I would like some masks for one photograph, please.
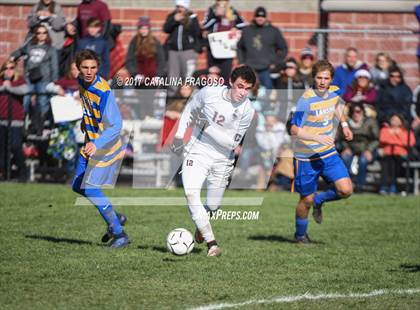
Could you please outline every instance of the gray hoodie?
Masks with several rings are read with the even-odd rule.
[[[41,82],[50,82],[58,80],[58,59],[57,50],[53,46],[46,44],[37,44],[29,43],[25,45],[11,54],[12,57],[16,60],[25,55],[25,74],[27,75],[30,70],[37,67],[40,67],[42,75]]]

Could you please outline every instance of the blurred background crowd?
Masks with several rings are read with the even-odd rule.
[[[251,92],[250,97],[257,114],[241,150],[235,150],[241,156],[234,171],[245,179],[252,179],[252,188],[274,190],[289,189],[293,178],[292,151],[291,141],[285,130],[285,123],[289,114],[304,91],[312,85],[311,68],[318,58],[316,37],[309,40],[298,56],[290,56],[285,33],[269,21],[266,7],[253,7],[253,17],[247,21],[234,7],[232,1],[216,0],[207,10],[203,19],[199,19],[189,0],[174,0],[174,10],[168,11],[162,29],[166,36],[162,42],[156,35],[150,16],[139,16],[135,30],[126,50],[122,47],[118,38],[125,28],[112,22],[110,11],[106,3],[100,0],[84,0],[78,5],[76,18],[66,16],[58,0],[39,0],[27,17],[28,33],[21,47],[11,53],[0,69],[0,178],[27,181],[66,181],[71,176],[79,148],[84,139],[77,119],[69,121],[56,121],[51,107],[52,97],[63,97],[75,101],[79,100],[77,77],[79,73],[74,61],[75,54],[82,49],[93,49],[101,58],[100,75],[108,80],[119,98],[123,118],[133,125],[135,120],[157,127],[160,135],[150,146],[131,144],[131,154],[151,154],[162,152],[171,142],[173,130],[188,99],[197,88],[190,85],[151,87],[142,83],[146,77],[193,77],[204,80],[223,79],[226,86],[232,67],[241,63],[250,65],[257,73],[258,83]],[[346,103],[350,127],[354,133],[354,141],[345,142],[338,129],[337,146],[353,178],[357,191],[376,191],[382,194],[394,194],[404,189],[397,181],[405,175],[404,164],[420,162],[420,86],[408,86],[398,59],[393,59],[386,50],[378,50],[372,63],[363,62],[356,47],[349,46],[342,51],[342,64],[337,64],[333,84],[340,88],[340,95]],[[210,48],[211,35],[226,31],[229,38],[236,38],[236,56],[231,58],[216,57]],[[199,67],[197,60],[200,54],[204,55],[206,65]],[[420,4],[413,13],[420,20]],[[131,99],[138,103],[138,107],[128,104]],[[142,92],[151,96],[140,99]],[[416,54],[420,60],[420,48]]]

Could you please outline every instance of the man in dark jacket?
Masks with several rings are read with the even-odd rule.
[[[267,13],[265,7],[258,7],[255,11],[255,17],[251,25],[247,27],[243,30],[242,36],[238,43],[238,53],[239,61],[248,65],[254,69],[258,74],[260,82],[268,89],[272,89],[273,85],[270,76],[270,69],[280,66],[283,62],[288,52],[287,44],[279,29],[271,25],[271,24],[267,19]]]
[[[401,69],[396,66],[389,68],[389,76],[387,81],[381,87],[378,91],[377,104],[378,120],[380,124],[387,121],[391,115],[396,113],[402,115],[406,121],[410,121],[410,110],[412,102],[412,92],[411,90],[404,81],[403,75]]]
[[[168,78],[180,78],[184,79],[191,76],[195,70],[196,66],[197,49],[198,49],[200,34],[200,27],[197,20],[197,15],[189,10],[190,0],[175,0],[176,9],[168,15],[165,23],[163,27],[164,32],[169,34],[166,44],[168,51]],[[176,86],[170,86],[168,89],[168,95],[171,96],[175,95],[177,88]]]

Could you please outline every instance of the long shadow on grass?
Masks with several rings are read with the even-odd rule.
[[[57,243],[62,243],[77,244],[82,245],[80,244],[93,245],[99,245],[94,243],[93,242],[75,239],[65,238],[59,238],[50,236],[34,235],[25,235],[25,238],[35,239],[38,240],[42,240]]]
[[[295,243],[294,239],[289,238],[279,235],[256,235],[252,236],[250,236],[249,235],[248,240],[261,241],[278,242],[283,243]],[[324,242],[320,241],[316,241],[312,240],[311,243],[316,244],[325,244]]]
[[[402,269],[406,272],[410,272],[411,273],[416,272],[420,272],[420,264],[401,264],[400,267]]]
[[[168,253],[168,249],[166,247],[158,246],[145,246],[141,245],[137,248],[144,250],[150,250],[163,253]],[[199,253],[203,251],[201,250],[203,249],[194,247],[191,253]]]

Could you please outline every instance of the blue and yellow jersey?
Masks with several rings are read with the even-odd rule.
[[[334,138],[336,133],[336,129],[338,124],[335,119],[335,116],[337,104],[341,104],[341,99],[337,93],[338,87],[334,86],[330,86],[327,98],[320,98],[313,89],[308,89],[299,100],[291,123],[305,130],[305,132],[317,135],[328,135]],[[308,160],[322,158],[336,152],[334,145],[324,145],[314,141],[301,139],[297,138],[295,142],[294,151],[295,158],[302,160]]]
[[[79,79],[79,87],[80,97],[82,101],[83,109],[83,122],[85,129],[85,140],[94,143],[97,149],[96,153],[89,161],[89,165],[94,165],[97,167],[106,167],[111,165],[119,159],[123,158],[125,151],[120,138],[120,134],[122,126],[122,120],[116,100],[106,80],[97,75],[93,83],[86,87],[81,79]],[[82,147],[81,154],[86,157]]]

